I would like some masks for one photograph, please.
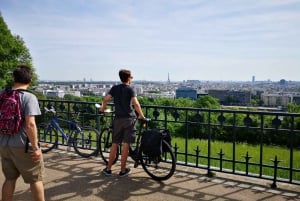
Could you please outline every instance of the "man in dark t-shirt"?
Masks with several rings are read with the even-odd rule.
[[[131,142],[134,137],[134,121],[136,117],[135,110],[138,114],[138,119],[143,119],[145,118],[135,92],[130,85],[133,78],[130,71],[123,69],[119,71],[119,76],[122,83],[117,85],[113,86],[108,93],[104,98],[100,112],[104,112],[107,104],[112,97],[114,102],[115,108],[115,118],[113,121],[113,127],[112,146],[110,152],[109,161],[106,168],[102,172],[104,175],[109,176],[112,174],[111,171],[112,164],[119,144],[122,143],[121,166],[120,176],[127,176],[130,172],[130,168],[126,168],[126,164],[128,156],[129,148]]]

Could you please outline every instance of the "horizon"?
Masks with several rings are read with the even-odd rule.
[[[279,80],[274,80],[276,81],[270,80],[257,80],[253,81],[247,80],[187,80],[175,81],[169,80],[171,81],[165,80],[134,80],[136,81],[132,81],[132,83],[141,82],[158,82],[162,83],[167,82],[173,83],[184,82],[194,81],[205,82],[221,82],[242,83],[278,83],[281,81]],[[122,82],[119,80],[79,80],[56,80],[42,79],[38,79],[37,82],[88,82],[86,83],[93,82]],[[292,80],[288,80],[282,79],[284,80],[289,83],[289,82],[296,83],[300,83],[300,81]]]
[[[185,80],[238,81],[251,81],[254,75],[256,80],[277,81],[283,79],[290,81],[300,81],[299,75],[300,71],[300,0],[249,0],[239,1],[235,0],[225,1],[190,0],[184,1],[179,0],[169,1],[165,0],[115,1],[106,0],[76,1],[70,1],[34,0],[0,0],[0,11],[3,18],[8,27],[14,35],[19,35],[24,41],[33,59],[33,65],[40,80],[102,80],[106,81],[118,80],[118,70],[124,68],[131,70],[135,80],[142,80],[165,81],[169,76],[171,81],[179,82]]]

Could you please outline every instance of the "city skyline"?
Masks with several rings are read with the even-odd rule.
[[[28,1],[16,0],[1,0],[0,5],[1,14],[12,33],[22,37],[33,58],[33,63],[41,80],[96,80],[111,81],[118,80],[118,70],[124,68],[131,69],[135,80],[172,81],[195,80],[228,81],[251,81],[253,75],[257,81],[278,81],[282,79],[296,81],[300,81],[300,59],[299,55],[300,49],[300,0],[294,0],[251,0],[239,1],[235,0],[225,1],[178,0],[170,1],[164,0],[145,1],[111,1],[107,0],[95,1],[68,1],[32,0]]]

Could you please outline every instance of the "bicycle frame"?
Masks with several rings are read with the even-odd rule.
[[[147,127],[146,126],[148,122],[147,121],[138,122],[142,125],[140,125],[138,130],[135,130],[137,138],[135,143],[131,143],[129,147],[129,155],[135,162],[134,167],[137,167],[139,165],[139,161],[138,154],[140,150],[139,151],[140,147],[141,139],[141,135],[143,127]],[[138,120],[137,118],[134,123],[134,126]]]
[[[80,112],[77,113],[76,121],[67,119],[60,118],[56,116],[56,112],[54,108],[49,109],[45,108],[46,113],[51,113],[53,115],[47,124],[42,123],[38,127],[44,133],[39,134],[39,141],[42,148],[42,152],[46,153],[54,148],[58,148],[58,145],[63,145],[67,146],[67,152],[73,147],[76,153],[81,156],[84,157],[96,156],[99,150],[98,140],[100,134],[98,130],[90,126],[86,126],[81,128],[78,123],[77,120],[80,114]],[[66,128],[70,132],[65,132],[64,127],[61,126],[61,122],[66,124]]]
[[[51,129],[50,126],[53,126],[61,135],[68,143],[72,135],[72,131],[69,135],[66,134],[59,124],[59,121],[67,123],[68,125],[75,128],[76,132],[81,132],[81,129],[75,121],[68,120],[60,118],[53,116],[55,117],[52,117],[50,122],[48,126],[47,127],[47,128],[46,132],[47,132]]]

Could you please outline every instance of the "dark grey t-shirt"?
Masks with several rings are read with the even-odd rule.
[[[23,116],[32,116],[40,115],[41,113],[39,106],[38,101],[35,95],[29,92],[23,91],[21,93],[20,91],[21,111]],[[19,133],[10,136],[6,135],[0,135],[0,146],[25,147],[27,137],[25,129],[25,120],[24,122],[21,129]],[[1,93],[3,92],[2,90]]]
[[[125,118],[136,117],[136,115],[132,106],[131,99],[132,97],[136,97],[136,94],[134,90],[131,86],[123,84],[119,84],[112,87],[108,93],[112,96],[114,101],[115,107],[115,117],[118,118]]]

